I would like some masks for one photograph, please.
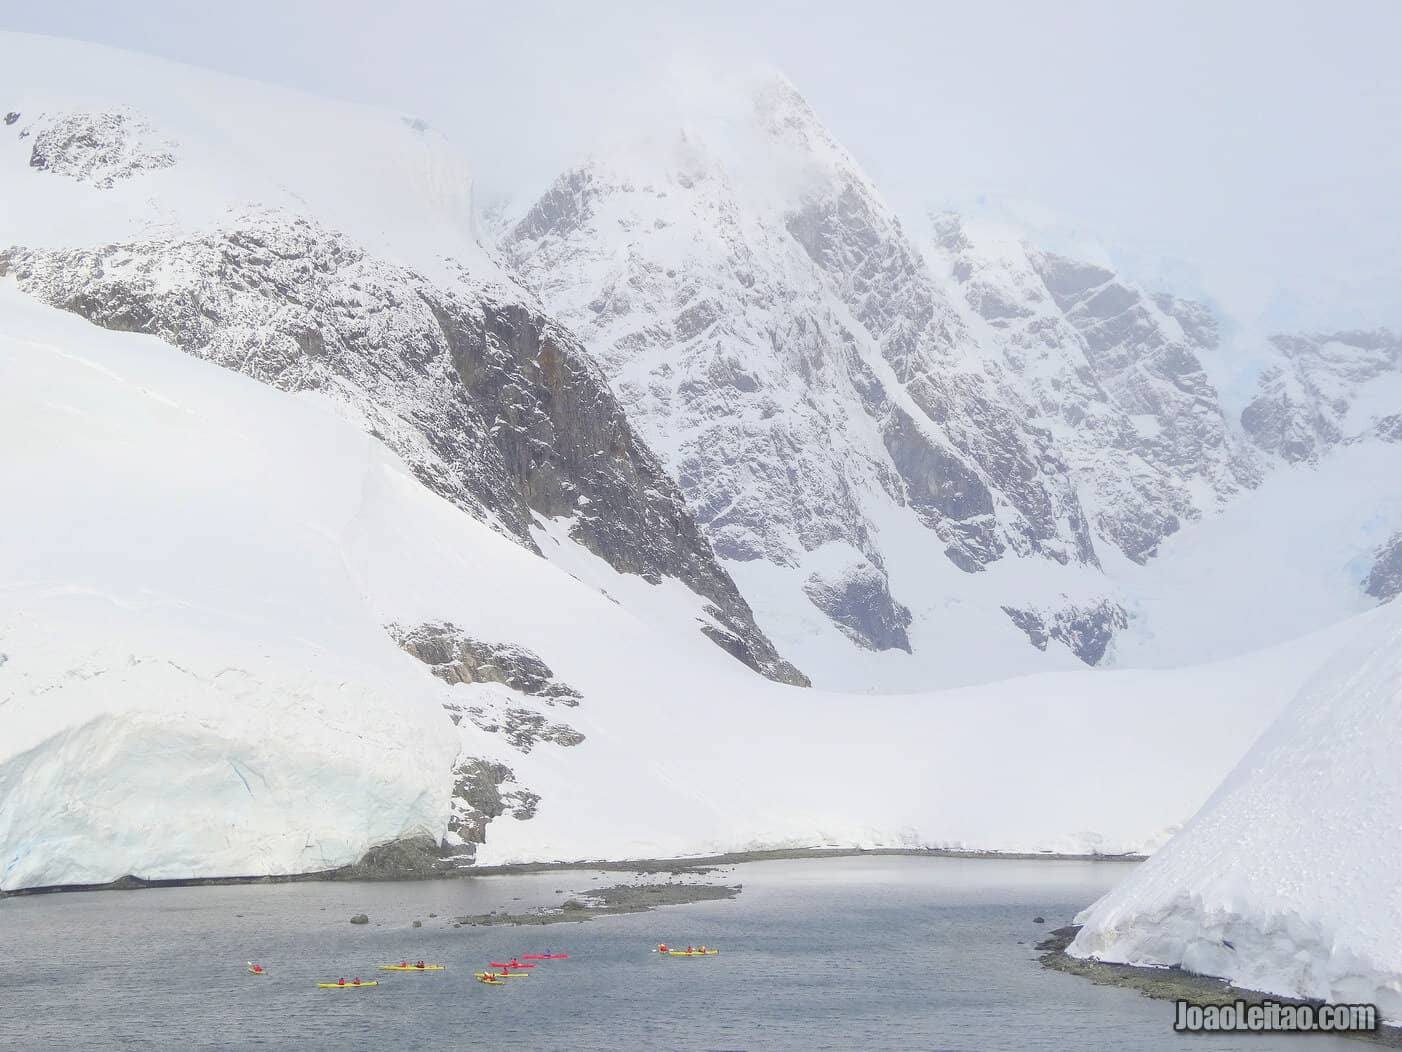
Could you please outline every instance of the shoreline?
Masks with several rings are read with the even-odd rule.
[[[1177,967],[1158,968],[1112,963],[1073,957],[1066,952],[1081,927],[1073,924],[1053,930],[1048,937],[1036,944],[1039,963],[1046,968],[1087,979],[1097,985],[1114,986],[1133,991],[1156,1000],[1188,1000],[1202,1004],[1232,1004],[1239,1000],[1249,1004],[1259,1004],[1267,1000],[1288,1004],[1318,1005],[1322,1002],[1236,987],[1226,980],[1187,971]],[[1343,1037],[1384,1047],[1402,1048],[1402,1027],[1381,1023],[1375,1032],[1349,1032],[1319,1036]],[[1308,1034],[1282,1035],[1294,1040],[1313,1036]]]
[[[358,863],[333,869],[292,874],[223,876],[149,879],[129,875],[106,883],[50,885],[0,891],[0,899],[38,895],[106,891],[130,891],[162,888],[315,882],[363,881],[378,882],[470,878],[572,870],[627,871],[643,874],[665,872],[677,875],[702,872],[715,867],[750,862],[880,856],[891,856],[988,860],[1135,863],[1148,857],[1133,853],[1114,854],[978,851],[936,848],[784,848],[720,853],[711,855],[619,860],[584,860],[514,863],[485,866],[445,866],[435,859],[425,861],[423,848],[406,847],[403,842],[372,850]]]

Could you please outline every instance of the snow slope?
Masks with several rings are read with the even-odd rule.
[[[706,631],[735,657],[788,682],[804,682],[802,674],[778,657],[664,473],[573,336],[549,318],[497,268],[474,236],[468,167],[446,142],[416,121],[142,56],[60,40],[0,33],[0,86],[0,274],[15,273],[26,292],[111,328],[144,332],[282,389],[329,392],[343,413],[386,443],[426,484],[530,545],[531,518],[591,504],[608,510],[574,519],[579,538],[615,566],[650,578],[674,576],[711,602]]]
[[[1402,535],[1402,443],[1362,441],[1325,451],[1315,463],[1280,467],[1256,489],[1243,494],[1222,511],[1166,539],[1157,558],[1142,566],[1125,566],[1118,573],[1131,617],[1130,628],[1116,640],[1115,662],[1129,667],[1161,667],[1220,658],[1287,641],[1372,608],[1379,602],[1360,587],[1373,566],[1376,551],[1392,536]]]
[[[1226,979],[1247,988],[1336,1002],[1372,1002],[1392,1022],[1402,1021],[1402,892],[1396,875],[1402,854],[1402,770],[1395,759],[1402,744],[1402,604],[1393,603],[1365,616],[1366,630],[1314,677],[1226,779],[1181,834],[1077,919],[1085,925],[1070,949],[1073,954],[1135,964],[1174,965]]]
[[[24,155],[22,165],[0,164],[0,225],[6,243],[51,247],[85,247],[211,229],[230,211],[253,204],[315,216],[322,224],[435,279],[452,273],[448,258],[469,267],[480,280],[505,280],[478,242],[473,216],[471,172],[466,160],[443,136],[409,116],[336,101],[101,46],[45,36],[0,32],[0,110],[18,116],[0,130],[0,149]],[[88,162],[40,173],[30,168],[32,146],[45,135],[56,147],[81,138]]]
[[[147,337],[104,331],[30,300],[0,283],[0,439],[25,454],[0,461],[0,485],[26,513],[0,518],[0,886],[316,869],[353,860],[369,846],[415,832],[443,834],[455,760],[462,752],[504,763],[541,798],[535,818],[493,822],[478,861],[656,856],[782,845],[928,846],[1110,852],[1151,848],[1188,815],[1304,677],[1342,642],[1344,629],[1277,651],[1214,666],[1158,672],[1062,673],[943,693],[863,698],[771,684],[695,635],[668,628],[698,598],[675,581],[654,585],[618,572],[570,540],[563,519],[545,524],[537,539],[561,547],[574,575],[518,546],[423,487],[385,448],[330,411],[322,395],[280,393]],[[441,706],[500,701],[498,684],[447,685],[399,649],[383,626],[447,620],[479,638],[528,646],[583,696],[578,708],[553,710],[585,739],[572,747],[538,744],[527,753],[467,720],[455,729]]]
[[[419,690],[412,662],[374,659],[379,630],[337,540],[353,528],[369,475],[403,470],[391,457],[314,407],[265,396],[262,388],[210,366],[196,365],[154,339],[107,334],[70,315],[38,306],[6,284],[0,291],[0,446],[0,488],[8,497],[0,538],[0,887],[109,881],[130,872],[151,878],[306,871],[353,862],[371,845],[413,834],[442,835],[457,746],[431,693]]]

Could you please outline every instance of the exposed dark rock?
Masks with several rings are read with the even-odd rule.
[[[1272,336],[1271,341],[1280,361],[1261,373],[1256,394],[1240,415],[1243,428],[1256,445],[1288,462],[1316,462],[1323,453],[1342,442],[1353,441],[1368,429],[1383,439],[1402,437],[1402,416],[1392,415],[1369,421],[1364,429],[1350,414],[1357,389],[1382,375],[1402,370],[1402,340],[1387,329]]]
[[[41,116],[23,131],[22,137],[33,135],[29,166],[108,188],[142,171],[170,167],[175,164],[174,145],[159,138],[151,127],[138,115],[124,110],[87,111]],[[6,125],[13,124],[19,115],[14,113],[6,116]]]
[[[524,753],[529,753],[534,745],[544,741],[566,747],[578,745],[585,740],[585,736],[564,723],[552,722],[540,714],[526,708],[447,705],[450,714],[455,714],[454,723],[460,723],[460,713],[466,712],[474,725],[485,732],[501,734],[513,747]]]
[[[1289,463],[1314,462],[1321,448],[1336,443],[1341,437],[1337,427],[1320,415],[1316,409],[1292,390],[1289,374],[1282,368],[1274,367],[1263,372],[1258,382],[1258,392],[1251,402],[1243,408],[1240,419],[1243,430],[1263,450],[1277,455]]]
[[[482,682],[501,683],[525,694],[544,698],[549,703],[577,706],[582,695],[572,687],[554,679],[554,673],[535,653],[524,647],[506,643],[488,643],[471,638],[450,623],[438,621],[406,628],[396,625],[387,626],[390,633],[404,650],[429,666],[432,673],[450,684]]]
[[[891,596],[886,575],[874,565],[864,562],[848,568],[833,581],[815,573],[805,581],[804,592],[849,638],[870,650],[900,649],[910,653],[911,648],[906,631],[912,620],[911,612]]]
[[[1402,593],[1402,532],[1399,532],[1377,550],[1373,567],[1363,583],[1364,591],[1382,602],[1390,601]]]
[[[17,122],[21,115],[18,111],[8,111],[4,117],[4,122],[6,126],[12,126]]]
[[[522,822],[534,818],[540,799],[539,795],[516,785],[514,772],[506,765],[469,756],[462,760],[454,772],[455,780],[449,830],[468,844],[486,843],[486,826],[494,819],[506,814]]]
[[[1007,606],[1001,608],[1039,650],[1045,650],[1052,639],[1062,642],[1085,664],[1095,666],[1103,658],[1116,630],[1128,626],[1128,613],[1116,603],[1104,600],[1089,607],[1070,606],[1048,613],[1032,609],[1018,609]]]
[[[350,919],[350,923],[354,925],[366,925],[370,922],[367,914],[355,914]]]
[[[1010,394],[980,374],[947,368],[966,335],[959,320],[897,224],[861,189],[850,183],[832,198],[814,201],[788,218],[788,230],[819,266],[833,276],[850,311],[877,340],[896,377],[947,445],[937,449],[901,410],[895,409],[882,431],[889,454],[908,485],[911,501],[929,526],[939,529],[934,519],[947,516],[959,524],[949,557],[964,569],[985,565],[1013,546],[1022,554],[1038,553],[1063,561],[1097,562],[1089,532],[1066,467],[1053,453],[1049,436],[1028,424]],[[995,516],[991,490],[998,491],[1015,514],[1004,522]]]
[[[1150,298],[1106,269],[1049,253],[1033,253],[1031,259],[1056,303],[1082,337],[1087,359],[1100,385],[1125,413],[1154,419],[1155,429],[1136,438],[1150,462],[1186,475],[1198,474],[1206,465],[1221,464],[1225,483],[1234,474],[1242,484],[1254,484],[1255,476],[1251,462],[1233,453],[1217,394],[1204,369],[1198,354],[1215,349],[1218,337],[1215,319],[1206,306],[1164,295]],[[1177,320],[1185,340],[1161,324],[1160,311]]]

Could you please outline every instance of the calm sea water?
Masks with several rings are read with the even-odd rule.
[[[0,901],[0,1047],[24,1049],[448,1049],[869,1050],[1243,1049],[1358,1049],[1339,1039],[1182,1038],[1171,1031],[1172,1005],[1042,969],[1032,944],[1130,872],[1125,864],[882,857],[744,864],[711,878],[745,885],[740,898],[584,923],[534,927],[453,928],[452,915],[557,903],[570,893],[620,882],[620,875],[572,871],[442,882],[218,887],[43,896]],[[472,982],[469,973],[485,963],[548,948],[573,955],[499,988]],[[717,958],[661,958],[649,950],[660,941],[720,946]],[[447,972],[404,975],[378,972],[376,965],[408,957],[447,964]],[[319,991],[313,983],[357,976],[381,979],[377,989]],[[265,978],[246,974],[249,958],[269,969]],[[372,923],[353,927],[348,917],[361,911]]]

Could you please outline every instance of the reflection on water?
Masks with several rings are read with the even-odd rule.
[[[453,915],[522,910],[620,880],[618,875],[574,871],[421,883],[310,884],[192,888],[29,897],[0,901],[0,1048],[229,1048],[382,1049],[497,1047],[586,1050],[829,1049],[1167,1049],[1207,1041],[1213,1051],[1278,1048],[1280,1039],[1186,1038],[1172,1034],[1173,1006],[1040,968],[1032,944],[1128,873],[1127,864],[867,857],[745,864],[708,877],[746,886],[741,897],[580,924],[454,929]],[[573,955],[541,966],[531,978],[493,988],[470,980],[482,964],[548,948]],[[660,941],[720,946],[717,958],[663,958],[648,951]],[[445,963],[446,972],[405,975],[378,972],[377,965],[408,958]],[[318,991],[314,982],[357,977],[382,980],[374,990]],[[1292,1039],[1302,1050],[1357,1049],[1339,1039]],[[250,958],[267,967],[264,978],[246,974]],[[351,926],[348,918],[363,911],[371,924]]]

